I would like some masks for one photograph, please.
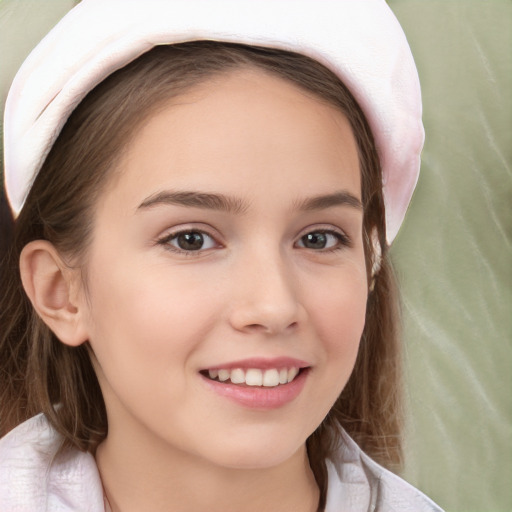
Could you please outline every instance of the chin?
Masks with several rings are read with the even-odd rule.
[[[234,439],[228,436],[224,443],[211,441],[216,453],[211,452],[210,460],[215,461],[220,466],[233,469],[266,469],[282,465],[305,450],[306,434],[295,435],[285,432],[280,432],[273,435],[266,429],[262,427],[261,432],[255,432],[245,436]]]

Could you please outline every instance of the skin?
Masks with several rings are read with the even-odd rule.
[[[345,115],[287,82],[255,70],[237,70],[200,85],[165,106],[141,128],[119,162],[115,178],[103,194],[95,212],[93,240],[87,256],[87,287],[71,286],[77,335],[70,344],[89,340],[108,415],[109,435],[97,450],[96,458],[107,496],[114,511],[166,510],[187,511],[315,511],[319,494],[306,456],[305,441],[322,421],[346,383],[353,368],[364,323],[367,294],[367,280],[362,239],[360,175],[356,143]],[[284,356],[305,360],[310,367],[302,392],[291,402],[272,410],[250,409],[216,394],[207,387],[198,371],[249,357],[274,358]],[[170,200],[168,194],[187,191],[229,196],[230,208],[182,205]],[[204,247],[196,251],[180,251],[175,233],[182,231],[203,232]],[[304,234],[327,231],[325,249],[304,244]],[[330,196],[330,201],[311,201],[318,196]]]

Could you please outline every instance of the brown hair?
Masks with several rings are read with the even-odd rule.
[[[359,106],[343,83],[328,69],[310,58],[290,52],[226,43],[203,41],[156,47],[106,79],[89,93],[69,118],[38,174],[14,228],[13,240],[2,266],[0,317],[0,431],[2,435],[32,415],[43,412],[68,444],[93,453],[107,433],[106,413],[101,391],[90,361],[87,344],[74,348],[61,344],[34,311],[22,287],[18,264],[21,249],[29,242],[38,239],[48,240],[71,261],[84,262],[92,231],[94,206],[121,152],[142,122],[164,103],[195,85],[217,74],[242,67],[255,67],[287,80],[341,110],[349,120],[358,144],[362,184],[364,246],[369,277],[375,256],[371,239],[375,231],[382,250],[382,262],[368,298],[366,321],[356,364],[348,383],[332,409],[307,443],[310,462],[321,491],[321,508],[325,500],[327,481],[325,458],[333,456],[341,424],[369,455],[386,466],[397,469],[401,461],[401,357],[397,329],[397,302],[387,252],[381,170],[371,131]]]

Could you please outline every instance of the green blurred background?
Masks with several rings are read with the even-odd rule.
[[[404,476],[450,512],[512,512],[512,110],[512,0],[388,0],[391,7],[402,24],[416,59],[423,90],[426,139],[420,179],[407,218],[391,250],[403,293],[403,312],[409,409],[406,440],[407,458]],[[75,2],[68,0],[0,0],[0,89],[2,109],[13,74],[31,49]]]

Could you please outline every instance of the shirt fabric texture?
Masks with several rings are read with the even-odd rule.
[[[93,455],[74,449],[66,449],[58,453],[63,438],[51,426],[44,415],[39,414],[18,426],[0,440],[0,512],[106,512],[101,480]],[[443,512],[440,508],[418,490],[368,457],[346,433],[343,432],[337,460],[327,460],[328,474],[328,491],[325,512]]]

